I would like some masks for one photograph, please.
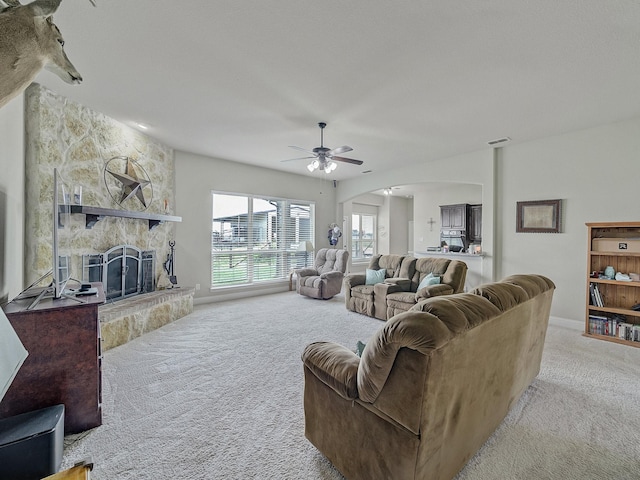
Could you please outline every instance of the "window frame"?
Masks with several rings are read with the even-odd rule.
[[[293,268],[299,268],[310,265],[314,258],[313,252],[297,250],[300,242],[308,241],[315,244],[315,201],[292,199],[275,196],[211,190],[212,217],[210,231],[210,288],[214,290],[235,287],[240,287],[287,280]],[[225,216],[216,214],[216,196],[231,196],[246,201],[246,211]],[[267,202],[274,206],[274,210],[262,209],[257,202]],[[222,226],[226,223],[231,224],[230,218],[236,218],[237,224],[229,229]],[[292,207],[300,207],[298,215],[291,215]],[[225,269],[222,265],[227,260],[231,269]],[[295,218],[294,223],[286,222],[286,218]],[[237,271],[231,270],[238,267]],[[287,211],[289,216],[285,217]]]
[[[378,239],[377,238],[377,213],[360,211],[356,211],[354,210],[351,215],[351,236],[350,240],[351,244],[350,252],[353,263],[363,262],[365,263],[369,261],[371,257],[377,254]],[[373,225],[371,234],[373,238],[363,238],[363,232],[362,223],[363,217],[371,217]],[[355,253],[360,251],[360,246],[367,241],[372,241],[371,245],[372,253],[368,255],[358,255]],[[358,226],[354,225],[354,217],[358,217]],[[353,234],[356,229],[358,232],[358,236],[356,239]]]

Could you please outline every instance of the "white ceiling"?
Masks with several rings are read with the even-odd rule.
[[[308,175],[305,161],[281,162],[302,155],[288,145],[311,149],[320,143],[319,121],[327,122],[324,146],[350,145],[354,150],[345,156],[364,160],[362,167],[342,163],[329,177],[337,180],[360,176],[364,170],[380,171],[487,148],[488,141],[507,136],[515,143],[640,116],[640,2],[636,0],[269,0],[195,0],[178,2],[165,0],[96,0],[96,9],[86,0],[64,0],[54,18],[65,38],[67,54],[85,79],[81,86],[70,86],[46,71],[36,81],[59,93],[129,125],[139,122],[149,126],[147,133],[174,148],[214,157]]]

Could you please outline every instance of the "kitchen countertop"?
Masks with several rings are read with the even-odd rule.
[[[415,251],[413,255],[418,258],[421,257],[426,257],[441,256],[452,257],[475,258],[482,258],[484,255],[484,253],[477,254],[473,254],[462,252],[435,252],[419,251]]]

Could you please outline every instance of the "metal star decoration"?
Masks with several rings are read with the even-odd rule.
[[[122,187],[118,203],[121,204],[135,196],[142,204],[147,209],[147,201],[145,198],[143,188],[151,184],[150,180],[142,178],[138,173],[134,165],[136,163],[127,157],[116,157],[114,158],[126,159],[126,164],[125,173],[120,173],[112,171],[107,168],[104,169],[107,172],[119,182],[121,183]]]

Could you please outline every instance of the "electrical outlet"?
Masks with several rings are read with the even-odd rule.
[[[201,288],[199,283],[195,285],[195,289],[197,290],[201,290],[199,289]]]

